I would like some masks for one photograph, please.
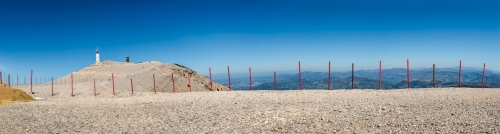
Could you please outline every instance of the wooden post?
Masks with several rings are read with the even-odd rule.
[[[213,91],[213,84],[212,77],[211,68],[209,68],[210,80],[210,91]]]
[[[190,73],[187,69],[186,71],[188,74],[188,84],[190,88],[190,92],[192,92],[192,87],[190,83]]]
[[[484,63],[483,71],[482,76],[482,88],[484,88],[484,76],[486,67],[486,63]]]
[[[12,86],[9,84],[11,83],[10,80],[10,74],[8,74],[8,87]]]
[[[73,73],[71,73],[71,87],[72,93],[71,91],[71,96],[74,96],[74,92],[73,79]]]
[[[409,90],[410,88],[410,70],[409,59],[407,59],[407,80],[408,84],[407,82],[408,88]]]
[[[112,72],[112,91],[113,95],[115,95],[114,82],[114,74]]]
[[[380,61],[380,62],[379,66],[380,64],[379,71],[379,85],[378,90],[381,90],[382,86],[382,61]]]
[[[352,63],[352,84],[351,85],[353,90],[354,88],[354,63]]]
[[[329,60],[328,69],[328,90],[330,90],[330,73],[331,63]]]
[[[154,92],[156,95],[156,86],[155,75],[153,73],[153,77],[154,87]]]
[[[174,76],[172,72],[171,76],[172,74],[172,81],[173,93],[175,93],[175,82],[174,84],[175,80],[174,82]]]
[[[274,90],[276,90],[276,72],[274,72]]]
[[[133,83],[132,77],[130,80],[131,85],[132,95],[134,94]]]
[[[460,60],[459,72],[458,81],[458,88],[462,87],[461,86],[461,79],[462,65],[462,61]]]
[[[250,90],[252,90],[252,77],[251,68],[249,68],[250,82]]]
[[[54,84],[53,79],[53,78],[51,78],[52,90],[52,96],[54,96],[54,85],[52,84]]]
[[[302,88],[302,84],[301,71],[300,61],[298,62],[299,76],[299,90],[303,89]]]
[[[231,85],[230,78],[230,68],[228,65],[228,86],[230,90],[231,91],[232,91],[231,87],[230,83]]]
[[[436,88],[436,81],[435,72],[436,74],[435,69],[435,64],[433,64],[433,87]]]
[[[3,80],[2,76],[3,77],[2,75],[2,71],[0,71],[0,86],[3,86],[2,78]]]
[[[30,77],[30,90],[31,94],[35,94],[34,93],[32,90],[32,82],[33,78],[32,80],[33,70],[31,70]]]

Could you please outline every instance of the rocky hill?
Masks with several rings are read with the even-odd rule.
[[[153,74],[155,75],[156,87],[157,92],[173,92],[172,81],[172,77],[174,80],[175,92],[189,92],[190,88],[188,84],[188,72],[190,75],[190,81],[193,92],[210,91],[210,79],[188,68],[178,64],[171,64],[154,61],[134,63],[105,61],[98,64],[93,64],[76,72],[72,72],[74,84],[85,85],[84,87],[89,89],[93,88],[93,83],[95,78],[97,88],[103,88],[111,91],[113,87],[112,78],[112,74],[114,77],[114,86],[115,90],[124,90],[131,91],[131,79],[132,79],[135,92],[154,92],[154,87]],[[55,83],[66,85],[71,84],[71,74],[69,74],[56,80]],[[223,85],[213,82],[213,91],[229,91],[229,88]]]

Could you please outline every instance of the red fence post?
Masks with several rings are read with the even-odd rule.
[[[484,63],[483,71],[482,76],[482,88],[484,88],[484,77],[486,65],[486,63]]]
[[[96,97],[96,83],[94,78],[94,94]]]
[[[53,78],[51,78],[52,92],[52,96],[54,96],[54,88],[53,84],[54,84],[53,82]]]
[[[213,91],[213,83],[212,85],[213,81],[212,83],[212,77],[211,68],[209,68],[210,80],[210,91]]]
[[[133,83],[132,77],[130,80],[132,92],[132,96],[134,94]]]
[[[276,72],[274,72],[274,90],[276,90]]]
[[[302,88],[302,84],[301,71],[300,61],[298,62],[299,74],[299,90],[303,89]]]
[[[228,86],[230,90],[231,91],[232,91],[231,87],[230,83],[231,85],[230,78],[230,68],[228,65]]]
[[[330,90],[330,73],[331,63],[329,60],[328,69],[328,90]]]
[[[32,80],[33,70],[31,70],[30,77],[30,90],[31,94],[34,94],[32,90]]]
[[[252,77],[251,68],[249,68],[250,80],[250,90],[252,90]]]
[[[189,92],[193,92],[193,86],[191,86],[191,74],[189,74],[189,71],[187,71],[188,75],[188,82],[189,88]]]
[[[382,82],[382,61],[380,61],[379,74],[379,85],[378,90],[381,90]]]
[[[156,86],[155,75],[153,74],[154,88],[154,92],[156,95]]]
[[[408,88],[409,90],[410,88],[410,66],[409,59],[407,59],[407,80],[408,84],[407,82]]]
[[[351,85],[353,90],[354,88],[354,63],[352,63],[352,84]]]
[[[71,89],[72,91],[71,96],[74,96],[74,92],[73,81],[73,73],[71,73]]]
[[[112,72],[112,91],[113,95],[115,95],[114,82],[114,74]]]
[[[458,81],[458,88],[462,87],[461,86],[461,79],[462,65],[462,61],[460,60],[459,72]]]
[[[175,93],[175,82],[174,84],[175,80],[174,82],[174,76],[172,72],[171,76],[172,74],[172,81],[173,93]]]

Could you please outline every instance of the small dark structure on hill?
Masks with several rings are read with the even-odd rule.
[[[130,61],[130,59],[127,55],[126,60],[126,62],[129,63]]]

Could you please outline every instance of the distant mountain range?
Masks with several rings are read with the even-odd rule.
[[[395,68],[391,69],[386,69],[382,70],[383,74],[382,78],[383,82],[382,87],[384,89],[396,89],[407,88],[407,70],[404,68]],[[379,82],[379,70],[356,70],[354,78],[354,88],[359,89],[377,89]],[[302,73],[302,89],[328,89],[328,72],[316,72],[306,71]],[[433,83],[432,68],[419,68],[414,70],[410,70],[410,88],[428,88],[433,87]],[[436,68],[436,87],[456,87],[458,84],[458,68]],[[462,68],[461,87],[481,87],[482,68]],[[294,74],[281,74],[277,76],[276,88],[279,90],[295,90],[299,89],[299,80],[298,73]],[[331,72],[331,89],[350,89],[351,87],[352,75],[350,71],[346,72]],[[274,89],[274,83],[273,76],[252,77],[252,90],[270,90]],[[492,70],[486,70],[485,75],[485,87],[492,88],[500,88],[500,73]],[[235,90],[249,90],[249,77],[240,77],[238,78],[231,78],[231,87]],[[227,85],[227,79],[218,79],[213,81],[226,85]]]

